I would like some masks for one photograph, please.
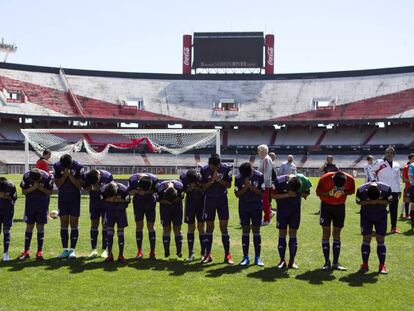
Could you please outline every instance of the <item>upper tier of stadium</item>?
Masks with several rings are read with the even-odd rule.
[[[390,120],[388,121],[408,120],[414,118],[414,66],[351,71],[311,73],[279,74],[269,76],[252,74],[190,75],[143,73],[115,72],[56,68],[4,63],[0,63],[0,114],[4,116],[25,116],[46,119],[60,119],[65,118],[116,122],[179,123],[201,125],[243,124],[262,125],[285,124],[346,123],[363,123]]]

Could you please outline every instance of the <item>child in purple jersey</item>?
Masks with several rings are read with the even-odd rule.
[[[181,229],[183,214],[182,200],[183,198],[183,184],[177,180],[168,180],[157,183],[157,192],[160,205],[160,213],[161,223],[163,227],[163,244],[165,253],[165,257],[169,257],[170,251],[171,230],[173,230],[175,236],[176,254],[180,259],[182,256],[182,236]]]
[[[141,259],[143,256],[142,246],[143,238],[143,231],[144,217],[146,218],[150,247],[150,252],[149,256],[152,260],[156,258],[155,254],[156,236],[154,225],[156,217],[156,203],[157,199],[156,190],[156,185],[159,179],[155,175],[147,173],[138,173],[131,176],[129,179],[128,191],[133,195],[133,206],[136,225],[136,234],[137,254],[136,259]]]
[[[230,237],[228,231],[229,207],[227,194],[228,190],[231,186],[231,167],[222,163],[219,154],[212,154],[208,161],[208,165],[204,166],[201,170],[203,189],[205,193],[204,212],[204,218],[206,221],[206,237],[205,241],[206,253],[201,262],[202,263],[207,263],[212,262],[211,250],[213,241],[214,223],[216,213],[217,211],[222,237],[222,241],[224,248],[224,263],[233,264],[233,260],[230,251]]]
[[[104,201],[105,209],[105,224],[107,227],[107,239],[108,257],[104,260],[107,262],[114,262],[114,257],[112,252],[114,236],[114,228],[117,224],[117,231],[119,251],[118,262],[125,263],[125,259],[123,255],[125,241],[124,234],[124,228],[128,226],[128,223],[126,209],[130,202],[130,195],[127,189],[127,187],[120,183],[112,181],[106,185],[101,189],[102,200]]]
[[[36,223],[37,237],[37,242],[38,246],[36,256],[36,260],[43,260],[43,256],[42,252],[44,239],[44,226],[47,222],[49,203],[53,188],[53,181],[51,176],[48,172],[35,168],[23,174],[23,178],[20,185],[23,193],[26,197],[25,204],[24,219],[26,223],[24,250],[19,259],[23,260],[30,257],[29,253],[33,230]]]
[[[10,261],[8,251],[10,243],[10,230],[13,224],[14,206],[17,199],[17,194],[15,185],[4,177],[0,177],[0,234],[3,228],[3,242],[4,240],[3,249],[3,261]]]
[[[188,226],[187,238],[189,253],[189,257],[185,260],[188,262],[195,260],[194,251],[194,242],[195,222],[197,221],[201,251],[201,256],[204,257],[205,253],[205,232],[204,209],[204,196],[203,187],[201,181],[201,175],[194,168],[180,174],[180,179],[183,184],[186,195],[185,200],[185,204],[184,219]]]
[[[359,272],[364,273],[369,270],[368,261],[371,249],[370,244],[374,226],[375,230],[377,245],[377,253],[379,260],[379,274],[385,274],[389,273],[385,264],[386,253],[385,238],[387,226],[387,207],[392,201],[392,190],[388,185],[380,182],[369,182],[358,188],[356,195],[356,203],[361,206],[360,216],[361,230],[363,237],[363,241],[361,246],[362,262]]]
[[[107,255],[107,229],[104,223],[105,213],[104,203],[101,199],[101,195],[100,191],[103,186],[109,183],[114,179],[111,173],[105,170],[98,169],[92,169],[84,174],[84,182],[83,186],[84,190],[89,192],[89,211],[91,223],[90,235],[91,241],[91,246],[92,250],[88,258],[94,258],[98,256],[97,247],[99,227],[100,222],[102,222],[102,250],[101,257],[106,259]]]
[[[84,170],[83,166],[72,158],[69,154],[64,154],[57,163],[53,165],[55,182],[58,188],[58,205],[61,228],[61,232],[60,232],[63,251],[57,258],[76,258],[75,250],[79,234],[78,225],[80,213],[81,199],[80,189],[82,188]],[[70,235],[71,247],[68,248],[69,235],[68,230],[70,224],[71,230]]]
[[[235,185],[234,189],[236,197],[240,200],[238,205],[239,211],[240,223],[242,227],[242,240],[243,258],[240,264],[242,266],[247,266],[250,262],[249,258],[250,230],[252,230],[255,253],[255,264],[259,266],[265,266],[260,257],[261,249],[261,238],[260,231],[262,216],[262,200],[265,188],[264,178],[262,173],[253,169],[250,162],[245,162],[240,165],[238,174],[235,179]]]
[[[295,269],[299,268],[295,261],[298,246],[297,237],[297,231],[299,228],[301,216],[301,199],[302,197],[306,199],[310,192],[311,183],[309,181],[306,177],[300,174],[300,177],[295,174],[278,176],[274,182],[274,189],[272,192],[272,197],[276,199],[277,207],[277,228],[279,229],[278,250],[280,258],[280,261],[277,267],[280,269],[286,268]],[[287,265],[285,255],[287,246],[289,247],[289,253],[290,257]],[[289,241],[288,246],[286,238],[289,232]]]

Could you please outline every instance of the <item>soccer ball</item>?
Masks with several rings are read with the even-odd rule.
[[[49,213],[49,217],[52,219],[57,219],[59,215],[59,212],[56,210],[54,210]]]

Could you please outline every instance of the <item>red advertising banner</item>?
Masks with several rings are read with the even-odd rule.
[[[273,75],[274,73],[274,35],[269,34],[265,36],[265,74],[268,75]]]
[[[183,35],[183,74],[190,75],[191,73],[191,68],[192,54],[191,50],[192,44],[192,36],[190,35]]]

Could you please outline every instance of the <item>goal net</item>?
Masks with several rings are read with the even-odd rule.
[[[85,151],[94,161],[99,162],[105,157],[111,148],[120,149],[139,149],[146,152],[168,152],[177,155],[190,150],[210,146],[215,146],[216,152],[220,154],[220,131],[217,129],[209,130],[211,129],[22,129],[21,131],[25,138],[26,163],[28,168],[29,143],[35,151],[40,154],[46,149],[51,150],[53,158],[57,158],[66,153],[71,154],[75,152]]]

